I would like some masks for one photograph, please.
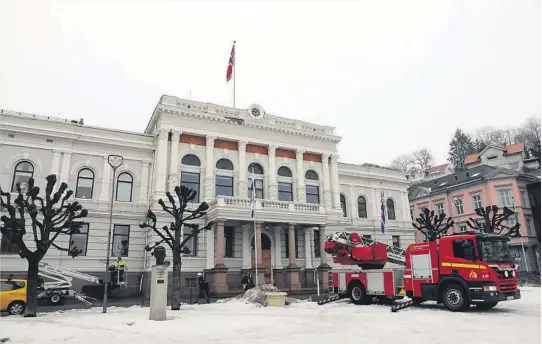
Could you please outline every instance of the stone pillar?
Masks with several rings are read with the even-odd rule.
[[[305,176],[303,156],[304,151],[302,150],[298,150],[296,151],[297,173],[297,202],[302,203],[306,203],[306,199],[305,180]]]
[[[228,291],[227,278],[227,273],[228,269],[224,263],[224,228],[225,220],[221,219],[218,219],[215,226],[216,230],[216,245],[215,249],[216,259],[216,264],[211,271],[213,278],[213,288],[214,292],[218,294],[225,293]]]
[[[261,236],[262,238],[261,231],[261,224],[260,222],[256,222],[255,227],[255,249],[257,253],[257,259],[256,263],[258,267],[263,266],[262,259],[262,249]]]
[[[62,156],[62,161],[60,173],[60,177],[58,181],[58,183],[64,182],[68,183],[69,179],[71,163],[71,153],[65,152],[64,152]]]
[[[249,269],[251,266],[251,255],[250,230],[250,226],[248,223],[242,225],[242,269]]]
[[[215,197],[213,191],[214,187],[214,145],[215,137],[211,136],[207,136],[206,141],[206,154],[205,169],[204,192],[204,199],[208,201],[214,199]]]
[[[331,180],[332,184],[331,187],[332,191],[333,207],[337,210],[341,210],[340,197],[340,190],[338,166],[338,156],[334,154],[331,158]]]
[[[282,251],[281,245],[282,247],[281,237],[282,227],[278,226],[275,226],[274,229],[275,254],[275,260],[274,265],[275,269],[282,269],[282,260],[281,249]]]
[[[108,160],[108,156],[104,154],[104,160],[103,167],[101,184],[100,201],[103,202],[110,202],[111,183],[112,167],[109,165]]]
[[[305,268],[308,269],[313,269],[312,260],[311,237],[311,233],[312,229],[308,227],[304,229],[305,259]]]
[[[53,174],[57,176],[57,179],[58,181],[60,170],[61,152],[56,150],[53,150],[53,154],[52,161],[51,165],[52,165],[50,174]]]
[[[143,161],[141,164],[141,174],[139,202],[141,204],[145,204],[149,201],[148,198],[148,190],[149,174],[150,164],[147,162]]]
[[[325,225],[319,225],[319,238],[320,266],[319,264],[318,269],[320,276],[321,286],[324,290],[328,290],[329,286],[329,271],[331,270],[331,266],[327,262],[327,255],[324,250],[326,235],[325,231],[326,229]]]
[[[215,265],[215,242],[214,237],[215,239],[215,233],[212,229],[203,234],[207,235],[206,240],[206,269],[213,269]]]
[[[167,130],[160,130],[157,134],[157,146],[155,156],[155,181],[154,194],[158,196],[158,198],[163,197],[166,190],[167,160],[167,154],[168,136],[169,134]]]
[[[278,199],[277,169],[276,168],[276,149],[277,147],[273,145],[268,145],[268,157],[269,161],[268,174],[269,178],[268,195],[267,199],[276,200]]]
[[[179,183],[179,174],[178,170],[179,160],[179,143],[181,131],[173,130],[172,132],[171,139],[170,162],[169,168],[168,185],[168,190],[174,195],[174,189]]]
[[[332,196],[331,189],[330,170],[329,161],[330,155],[328,154],[323,154],[322,157],[323,177],[324,181],[323,182],[324,190],[323,194],[324,200],[324,205],[326,209],[331,209],[332,207]]]
[[[237,194],[240,197],[249,197],[248,192],[248,188],[247,175],[248,167],[246,161],[246,149],[247,141],[239,141],[238,144],[239,157],[239,161],[237,189]]]
[[[296,265],[295,244],[295,224],[289,224],[288,237],[289,235],[289,248],[288,246],[289,254],[289,264],[286,269],[287,275],[287,284],[286,282],[288,288],[293,291],[297,291],[301,289],[300,279],[299,278],[300,268]]]

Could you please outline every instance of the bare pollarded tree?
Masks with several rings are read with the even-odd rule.
[[[415,219],[417,223],[412,223],[413,227],[422,232],[424,236],[427,241],[434,241],[439,238],[445,235],[449,228],[453,227],[454,223],[451,217],[448,217],[445,223],[443,223],[446,218],[446,214],[442,213],[435,215],[435,211],[424,208],[422,212],[419,217]]]
[[[515,214],[514,211],[505,206],[499,215],[499,208],[496,204],[492,206],[489,206],[475,209],[476,214],[481,217],[482,217],[483,221],[478,220],[471,218],[467,221],[468,226],[473,229],[482,233],[488,233],[516,237],[520,236],[519,230],[520,226],[519,222],[517,222],[512,226],[508,226],[505,221],[511,216]]]

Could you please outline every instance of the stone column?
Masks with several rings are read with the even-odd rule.
[[[305,268],[308,269],[313,269],[312,260],[311,237],[311,233],[312,229],[307,227],[304,229],[305,259]]]
[[[103,156],[104,160],[102,174],[101,186],[100,199],[101,202],[109,202],[110,200],[111,195],[109,194],[111,191],[111,184],[110,186],[111,180],[112,168],[109,164],[108,161],[108,157],[109,156],[105,155]]]
[[[163,197],[166,190],[167,160],[168,130],[160,130],[157,134],[157,146],[155,156],[155,181],[154,194],[158,196],[158,198]]]
[[[205,195],[204,199],[208,201],[215,198],[213,191],[214,181],[214,145],[215,137],[211,136],[207,136],[206,141],[206,153],[205,170],[204,191],[204,195]]]
[[[304,151],[302,150],[298,150],[296,151],[297,173],[297,202],[302,203],[306,203],[306,199],[305,180],[305,176],[303,156]]]
[[[268,157],[269,161],[268,174],[269,178],[268,195],[268,199],[274,200],[278,200],[278,191],[276,161],[276,146],[272,145],[268,145]]]
[[[274,229],[275,252],[275,259],[274,266],[275,264],[275,269],[282,269],[282,255],[281,249],[282,251],[282,247],[281,237],[282,227],[278,226],[275,226]]]
[[[51,166],[52,164],[52,166],[50,174],[53,174],[57,176],[57,179],[58,181],[60,170],[61,152],[56,150],[53,150],[53,154]]]
[[[322,157],[323,176],[324,182],[323,180],[324,188],[323,196],[324,198],[324,205],[326,209],[331,209],[332,207],[332,196],[331,189],[330,170],[329,161],[330,155],[328,154],[323,154]]]
[[[210,230],[205,232],[206,237],[206,269],[213,269],[215,265],[215,233],[213,230]]]
[[[331,178],[332,186],[331,184],[332,191],[333,207],[337,210],[341,210],[340,197],[340,189],[338,169],[338,156],[334,154],[331,158]]]
[[[62,156],[62,161],[60,173],[59,183],[64,182],[68,183],[69,179],[71,163],[71,157],[72,153],[64,152]]]
[[[321,287],[325,290],[328,290],[329,286],[329,272],[331,269],[330,265],[328,265],[327,260],[327,255],[324,250],[326,235],[325,231],[326,229],[325,225],[319,225],[319,244],[320,260],[320,264],[318,267],[320,278]]]
[[[172,132],[171,139],[170,162],[169,169],[168,186],[168,190],[172,193],[174,193],[174,189],[179,183],[179,174],[178,170],[179,160],[179,143],[181,131],[173,130]]]
[[[239,159],[238,177],[237,188],[237,194],[240,197],[249,197],[248,192],[248,188],[247,175],[248,167],[246,161],[246,149],[247,141],[238,141]]]
[[[242,227],[242,269],[249,269],[251,266],[251,256],[250,229],[250,225],[248,224],[243,224]]]
[[[139,202],[141,204],[145,204],[149,201],[148,198],[148,190],[149,174],[150,164],[147,162],[143,161],[141,164],[141,176]]]
[[[225,219],[218,219],[216,222],[216,245],[215,249],[216,259],[216,264],[211,273],[213,277],[213,288],[214,292],[218,294],[225,293],[228,291],[227,278],[227,273],[228,269],[224,263],[224,229]]]
[[[255,263],[255,267],[256,265],[258,269],[258,285],[262,285],[265,284],[265,271],[264,266],[263,267],[261,236],[262,238],[261,229],[261,224],[260,222],[256,222],[255,227],[255,249],[257,253],[257,258]],[[252,272],[255,272],[255,268],[254,271]]]
[[[287,284],[286,282],[288,288],[293,291],[297,291],[301,289],[300,279],[299,278],[300,268],[296,265],[295,244],[295,224],[289,224],[288,237],[289,235],[289,248],[288,246],[289,254],[289,264],[286,269],[287,275]]]

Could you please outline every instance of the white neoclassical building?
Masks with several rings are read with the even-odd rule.
[[[171,221],[156,202],[180,183],[198,191],[198,201],[206,201],[210,207],[201,224],[214,220],[214,229],[200,234],[189,242],[190,253],[183,258],[183,285],[193,284],[196,272],[204,271],[216,294],[239,290],[242,273],[259,268],[259,279],[286,289],[314,288],[316,272],[326,282],[329,269],[348,268],[334,265],[322,250],[325,235],[341,230],[357,231],[361,234],[403,247],[414,241],[407,195],[408,182],[401,173],[372,165],[343,164],[338,161],[337,145],[340,140],[333,128],[280,117],[267,113],[258,105],[237,109],[163,95],[157,105],[144,132],[138,133],[86,126],[80,122],[3,110],[0,115],[0,184],[4,190],[14,191],[14,184],[34,177],[38,185],[44,184],[46,175],[54,173],[74,191],[74,196],[90,211],[82,233],[58,242],[66,248],[72,241],[84,254],[74,259],[52,247],[44,261],[97,275],[102,274],[107,250],[114,256],[123,256],[129,267],[129,282],[135,288],[146,285],[146,276],[154,259],[144,251],[144,246],[157,240],[156,234],[140,229],[147,209],[151,208],[157,213],[161,227]],[[2,238],[0,248],[1,273],[24,273],[26,265],[6,238]],[[109,154],[122,155],[125,161],[114,176],[106,159]],[[114,191],[112,248],[107,247],[110,199],[113,186]],[[386,233],[380,233],[380,199],[382,191],[386,200]],[[249,186],[254,178],[256,202],[251,203]]]

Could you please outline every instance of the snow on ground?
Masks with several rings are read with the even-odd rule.
[[[386,344],[417,343],[490,343],[494,344],[505,343],[538,344],[541,340],[540,288],[522,288],[522,300],[503,302],[490,311],[478,311],[474,308],[468,313],[453,313],[433,304],[406,309],[396,313],[391,313],[388,306],[375,305],[367,306],[356,306],[343,301],[320,306],[314,303],[304,302],[295,303],[285,308],[266,308],[237,301],[223,303],[183,306],[181,311],[168,311],[168,321],[156,322],[148,320],[149,309],[136,306],[128,308],[110,308],[108,314],[101,314],[101,308],[40,314],[37,318],[5,317],[0,320],[0,338],[10,337],[8,344],[42,344],[75,343],[79,344],[110,343],[122,344],[135,343],[167,343],[171,341],[202,344],[207,343],[274,343],[279,344],[302,343],[353,343]]]

